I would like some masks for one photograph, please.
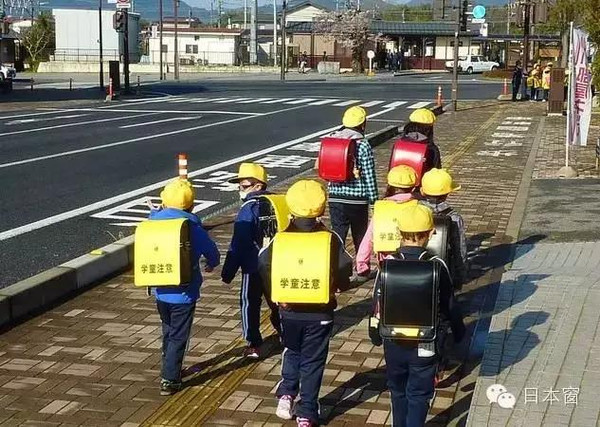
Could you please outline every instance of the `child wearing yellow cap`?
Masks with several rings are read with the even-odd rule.
[[[149,221],[156,221],[182,218],[188,220],[192,250],[192,267],[191,282],[177,286],[158,287],[152,288],[162,324],[162,363],[160,391],[160,395],[170,395],[176,393],[181,387],[181,370],[184,356],[191,329],[196,303],[199,297],[201,284],[203,280],[199,265],[200,258],[205,257],[207,261],[204,272],[211,272],[220,262],[220,255],[216,245],[203,228],[200,220],[192,211],[194,199],[194,189],[189,181],[182,179],[176,179],[166,185],[160,195],[162,200],[162,209],[152,210],[149,217]]]
[[[264,234],[260,222],[260,206],[261,196],[269,194],[267,190],[268,176],[263,166],[255,163],[241,163],[239,167],[238,176],[229,180],[230,183],[237,183],[239,187],[239,197],[243,203],[235,219],[233,235],[221,273],[222,282],[230,284],[240,269],[242,273],[242,282],[240,292],[240,309],[242,321],[242,332],[247,344],[244,354],[246,358],[255,359],[260,358],[260,350],[263,340],[260,330],[260,314],[263,295],[271,311],[270,320],[276,332],[280,334],[280,324],[277,306],[271,301],[258,273],[258,255],[263,243]]]
[[[422,312],[437,312],[437,319],[432,326],[434,331],[432,340],[422,340],[403,330],[396,335],[384,335],[383,342],[387,382],[391,394],[392,416],[392,425],[401,426],[425,426],[430,401],[434,393],[434,383],[447,329],[451,328],[455,342],[462,341],[465,331],[462,315],[454,301],[453,291],[448,269],[443,261],[427,252],[426,247],[434,232],[434,225],[432,211],[423,205],[415,204],[404,208],[398,222],[402,243],[393,260],[384,262],[397,263],[396,271],[401,272],[403,268],[410,270],[415,263],[429,262],[437,266],[439,274],[425,275],[419,280],[431,281],[431,285],[422,283],[424,289],[438,289],[437,302],[432,302],[430,297],[413,300],[415,288],[405,287],[408,292],[404,297],[402,287],[398,287],[398,280],[402,280],[401,273],[399,277],[376,281],[374,296],[374,305],[375,317],[381,321],[380,325],[386,324],[386,311],[382,305],[384,294],[397,295],[396,301],[386,301],[394,307],[388,311],[403,310],[409,316]],[[381,345],[381,336],[377,337],[383,329],[370,327],[369,334],[375,345]],[[422,325],[419,319],[405,319],[409,324]],[[405,309],[402,305],[411,306],[411,310]],[[424,304],[415,308],[414,304]],[[383,265],[384,272],[388,265]]]
[[[399,205],[404,204],[413,198],[412,193],[417,181],[417,176],[414,169],[405,165],[400,165],[393,168],[388,172],[387,179],[388,186],[384,200],[394,202]],[[379,206],[382,204],[378,201],[375,205],[375,213],[370,221],[365,235],[357,252],[356,259],[356,265],[357,275],[366,276],[370,273],[370,259],[374,249],[374,239],[380,236],[374,236],[374,226],[376,221],[387,221],[388,211],[380,211]],[[385,252],[376,251],[379,262],[385,256]],[[392,250],[396,250],[399,245],[398,241],[398,245]],[[392,210],[391,214],[395,213]]]
[[[446,216],[450,218],[451,222],[451,227],[449,231],[449,246],[448,265],[456,288],[460,288],[467,279],[468,270],[466,237],[464,220],[460,214],[454,210],[447,201],[447,197],[453,192],[457,191],[462,187],[455,183],[446,169],[433,169],[423,175],[421,186],[422,204],[430,208],[436,216]]]
[[[421,108],[413,111],[409,117],[409,122],[404,126],[402,139],[407,141],[421,143],[427,145],[427,151],[425,155],[425,163],[422,171],[427,171],[433,168],[441,168],[441,155],[438,147],[434,141],[434,127],[436,120],[435,114],[430,110],[426,108]]]
[[[261,253],[259,259],[260,272],[264,282],[271,287],[273,296],[279,303],[282,326],[282,341],[285,348],[282,355],[281,378],[275,393],[278,399],[276,414],[279,418],[289,420],[295,415],[298,427],[310,427],[319,425],[319,407],[318,398],[327,359],[329,342],[333,327],[334,311],[337,305],[335,292],[347,290],[352,272],[352,259],[344,248],[344,244],[338,235],[326,228],[319,219],[324,213],[327,200],[325,189],[319,182],[312,180],[301,180],[292,185],[285,196],[292,217],[289,227],[283,232],[277,233],[275,237]],[[320,302],[306,300],[299,296],[313,295],[323,290]]]

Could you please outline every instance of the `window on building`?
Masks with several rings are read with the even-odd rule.
[[[162,47],[162,51],[163,53],[167,53],[168,51],[168,45],[164,45],[163,43]]]
[[[194,38],[195,41],[197,41],[201,38],[200,37],[199,35],[195,35]]]
[[[189,54],[197,54],[198,52],[198,45],[186,45],[186,53]]]

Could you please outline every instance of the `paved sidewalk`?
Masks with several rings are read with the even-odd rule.
[[[600,403],[597,392],[600,381],[600,337],[597,332],[600,321],[600,271],[597,266],[600,261],[600,242],[559,243],[518,246],[516,255],[517,259],[502,279],[484,356],[469,418],[468,426],[596,426],[600,419]],[[486,396],[486,392],[492,384],[502,384],[515,398],[514,408],[504,408],[495,403],[490,404]]]
[[[170,399],[159,397],[157,387],[160,358],[160,323],[152,300],[142,291],[133,288],[131,274],[124,274],[0,335],[0,425],[84,425],[88,426],[185,425],[283,425],[274,415],[276,402],[272,390],[279,379],[280,357],[275,342],[268,340],[266,358],[259,363],[248,364],[240,358],[244,344],[240,338],[240,321],[238,300],[239,284],[223,285],[214,273],[207,276],[197,310],[194,329],[186,364],[190,367],[188,387]],[[481,353],[480,332],[487,332],[485,320],[495,301],[494,284],[499,280],[510,254],[509,245],[518,231],[509,220],[518,200],[521,177],[531,172],[528,160],[540,128],[542,112],[525,105],[496,104],[491,106],[441,116],[436,132],[436,138],[441,147],[445,165],[450,166],[464,189],[450,200],[466,219],[473,260],[472,281],[465,287],[461,298],[474,339],[465,341],[463,350],[471,355],[461,368],[464,355],[458,352],[451,357],[446,377],[433,403],[430,418],[430,425],[447,425],[465,421],[475,380],[474,371]],[[366,314],[368,310],[370,283],[341,295],[322,393],[322,416],[327,425],[383,425],[389,421],[389,395],[386,391],[381,348],[372,347],[367,336]],[[211,222],[211,233],[224,254],[229,241],[234,211]],[[389,145],[385,144],[375,150],[381,191],[389,156]],[[272,334],[267,319],[263,317],[265,336]],[[502,130],[506,126],[519,126],[519,131]]]

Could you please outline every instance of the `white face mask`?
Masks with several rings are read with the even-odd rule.
[[[244,200],[247,197],[248,193],[244,191],[239,191],[239,194],[240,200]]]

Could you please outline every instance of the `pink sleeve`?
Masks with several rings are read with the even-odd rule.
[[[367,230],[363,239],[360,245],[356,255],[356,269],[359,274],[370,271],[370,259],[372,254],[373,248],[373,223],[372,219],[369,223]]]

